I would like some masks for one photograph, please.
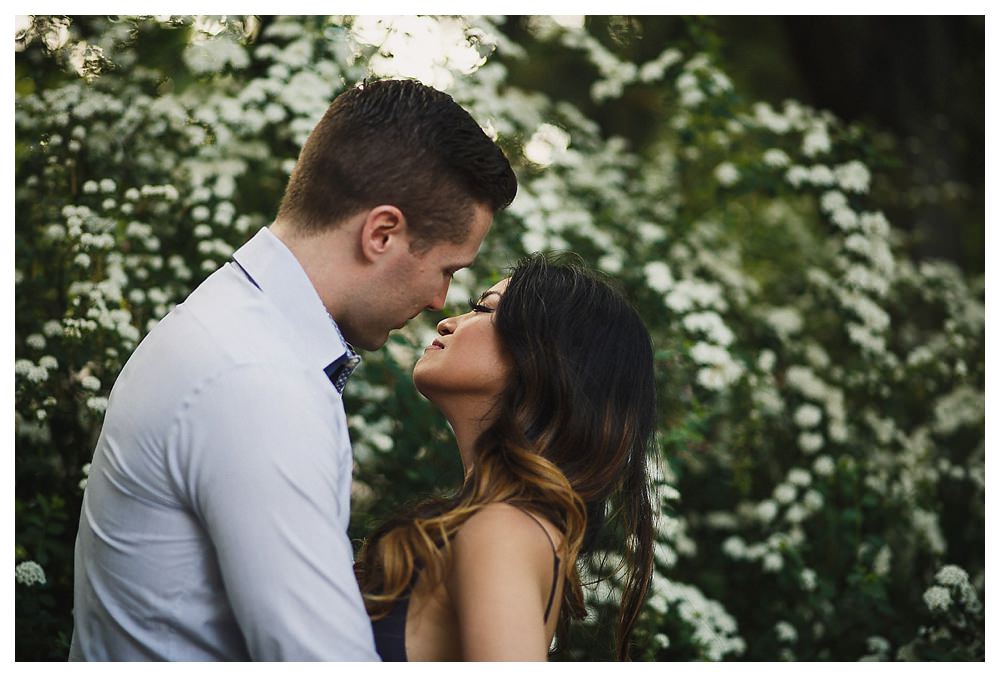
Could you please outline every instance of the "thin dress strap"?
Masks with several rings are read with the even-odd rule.
[[[553,570],[553,581],[543,619],[546,623],[553,603],[559,578],[560,564],[561,561],[558,555],[556,547],[552,538],[540,520],[531,513],[520,506],[514,506],[523,512],[538,524],[548,540],[552,548],[554,557]]]

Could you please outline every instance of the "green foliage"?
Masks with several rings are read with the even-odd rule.
[[[660,415],[657,487],[662,500],[654,582],[636,636],[636,658],[668,660],[982,659],[984,570],[984,287],[945,261],[915,262],[872,198],[893,158],[880,155],[866,130],[789,100],[779,108],[746,100],[716,64],[720,38],[706,20],[669,20],[670,41],[658,55],[634,52],[625,38],[634,27],[627,19],[556,24],[552,19],[411,18],[385,22],[353,17],[181,18],[38,17],[21,33],[16,62],[16,599],[18,659],[62,660],[72,628],[72,550],[86,472],[114,380],[142,336],[273,215],[298,149],[333,97],[368,76],[418,75],[452,94],[497,139],[514,164],[521,186],[513,206],[499,216],[475,267],[456,276],[448,302],[455,305],[488,286],[522,253],[568,248],[615,278],[639,309],[655,342]],[[348,387],[347,406],[356,459],[351,536],[357,538],[403,503],[454,489],[462,476],[454,442],[442,417],[415,392],[408,372],[440,315],[425,313],[365,360]],[[575,660],[609,658],[616,594],[616,552],[583,563],[591,614],[556,655]],[[636,99],[657,102],[640,148],[609,134],[583,110],[623,111]],[[533,77],[529,62],[539,55],[576,75],[572,80]],[[413,56],[420,40],[445,48],[433,64]]]

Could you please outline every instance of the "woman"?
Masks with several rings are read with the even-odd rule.
[[[617,532],[625,555],[625,578],[616,638],[617,657],[627,660],[629,639],[650,580],[652,568],[652,516],[646,464],[653,442],[656,412],[651,342],[640,317],[619,292],[582,267],[537,255],[521,260],[510,275],[483,294],[468,313],[440,322],[439,336],[418,361],[412,374],[416,388],[446,416],[454,432],[466,474],[463,486],[454,498],[430,500],[377,529],[363,545],[355,567],[373,624],[377,647],[384,660],[545,660],[559,620],[585,615],[576,558]],[[604,524],[606,514],[616,515],[617,524]]]

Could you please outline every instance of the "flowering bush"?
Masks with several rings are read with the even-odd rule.
[[[457,275],[448,298],[453,307],[500,276],[519,255],[540,249],[571,249],[616,279],[642,312],[655,342],[661,410],[656,485],[662,501],[654,581],[635,639],[638,659],[982,659],[984,564],[984,285],[945,261],[910,261],[904,241],[870,197],[883,164],[865,130],[790,100],[776,106],[743,99],[719,65],[702,28],[643,64],[623,59],[571,17],[532,17],[528,39],[547,53],[584,60],[589,95],[594,103],[611,107],[630,91],[643,90],[662,99],[663,121],[648,149],[608,135],[579,108],[544,91],[516,86],[509,74],[528,53],[497,18],[274,17],[269,19],[33,17],[17,33],[16,157],[16,569],[18,658],[63,659],[71,630],[73,542],[89,463],[113,381],[142,336],[273,215],[299,148],[333,96],[369,76],[417,77],[452,94],[508,152],[520,180],[518,198],[498,219],[475,267]],[[352,535],[358,537],[401,502],[455,486],[462,472],[445,422],[414,390],[408,373],[438,318],[425,313],[365,360],[348,387],[347,404],[356,460]],[[612,552],[584,564],[592,614],[560,650],[565,659],[609,658],[609,623],[618,589]]]

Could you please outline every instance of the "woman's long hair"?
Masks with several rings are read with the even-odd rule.
[[[624,556],[624,586],[616,636],[617,658],[628,659],[630,637],[651,579],[653,555],[653,516],[646,460],[653,447],[656,411],[652,345],[640,317],[624,296],[593,272],[574,262],[536,254],[518,262],[494,314],[495,325],[512,365],[509,385],[499,396],[494,409],[495,421],[477,440],[474,463],[456,496],[446,499],[432,499],[380,526],[363,544],[355,568],[370,616],[382,618],[400,598],[408,595],[418,570],[435,583],[441,580],[450,560],[450,540],[467,519],[489,503],[505,502],[543,515],[561,531],[565,581],[560,628],[568,618],[582,618],[586,613],[575,558],[616,534]]]

